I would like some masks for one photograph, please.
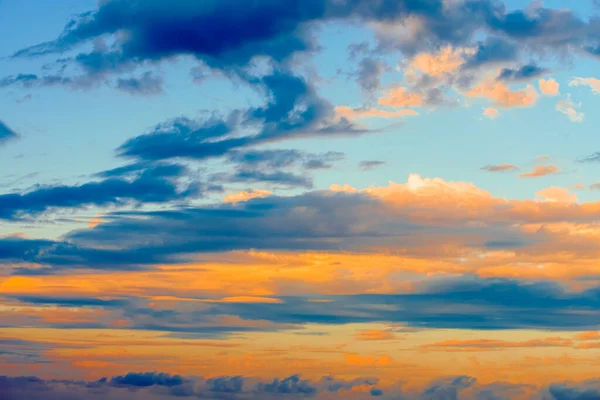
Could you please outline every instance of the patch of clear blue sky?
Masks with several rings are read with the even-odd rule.
[[[600,149],[600,141],[597,137],[598,115],[594,112],[600,99],[587,88],[572,88],[567,85],[573,76],[598,76],[598,61],[581,58],[573,61],[574,68],[560,68],[552,75],[562,84],[559,98],[541,98],[535,108],[502,110],[502,117],[492,121],[480,118],[485,102],[477,102],[469,108],[457,108],[432,112],[422,111],[420,116],[407,118],[386,132],[354,138],[308,139],[272,144],[272,148],[296,148],[314,152],[341,151],[347,154],[348,160],[329,171],[319,171],[314,179],[318,188],[324,188],[333,183],[347,183],[358,187],[386,184],[388,180],[404,183],[409,173],[418,173],[425,177],[441,177],[447,180],[472,182],[496,195],[512,198],[531,198],[536,191],[552,185],[565,186],[577,183],[591,184],[600,179],[600,166],[574,164],[575,159]],[[196,64],[190,59],[172,63],[163,63],[156,67],[166,76],[165,94],[157,97],[132,97],[105,86],[87,91],[71,91],[61,87],[25,90],[11,88],[0,91],[0,118],[22,134],[22,139],[0,149],[0,170],[3,175],[21,176],[36,172],[42,173],[21,183],[22,188],[34,183],[85,182],[88,178],[83,176],[124,163],[114,157],[114,149],[125,140],[145,131],[157,123],[179,116],[198,117],[202,110],[226,110],[260,101],[250,89],[236,87],[221,78],[198,85],[191,82],[190,69]],[[56,38],[71,15],[95,8],[95,0],[0,0],[0,57],[27,46]],[[309,62],[323,79],[319,86],[321,95],[340,105],[359,106],[365,102],[351,75],[358,65],[348,57],[347,45],[373,39],[365,28],[335,24],[319,29],[319,40],[325,49]],[[537,179],[519,179],[513,174],[489,174],[479,169],[486,164],[513,163],[525,170],[532,167],[534,157],[546,154],[565,171],[561,175]],[[36,60],[0,60],[0,76],[26,72],[41,73],[41,66],[51,58]],[[586,115],[583,124],[575,124],[555,111],[556,102],[564,97],[570,92],[574,101],[583,103],[581,109]],[[357,165],[360,160],[385,160],[386,165],[368,172],[359,171]],[[588,16],[593,10],[592,1],[569,2],[569,8]],[[598,199],[598,193],[588,191],[578,194],[582,200]],[[400,122],[396,120],[368,121],[378,127]],[[547,0],[543,3],[549,7],[564,8],[564,2]],[[506,4],[511,8],[522,7],[529,2],[508,0]],[[383,80],[389,85],[402,76],[393,72]],[[385,57],[392,64],[400,62],[400,55]],[[16,102],[30,93],[32,100]]]

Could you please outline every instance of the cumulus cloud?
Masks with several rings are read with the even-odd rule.
[[[576,203],[578,200],[577,194],[568,192],[568,189],[563,188],[554,186],[538,191],[535,195],[547,201],[561,202],[572,203]]]
[[[556,96],[559,94],[559,90],[560,86],[558,82],[555,81],[557,80],[551,79],[540,79],[538,82],[539,87],[542,94],[548,96]]]

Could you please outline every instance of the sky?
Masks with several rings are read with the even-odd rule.
[[[0,223],[0,399],[96,400],[201,398],[226,400],[313,399],[492,400],[506,399],[579,400],[600,399],[600,141],[596,138],[600,115],[600,5],[597,1],[453,0],[52,0],[0,0]]]

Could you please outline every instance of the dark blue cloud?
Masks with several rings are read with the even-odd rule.
[[[590,380],[579,383],[568,382],[551,384],[549,387],[548,391],[553,400],[594,400],[600,398],[600,382],[599,378],[594,380]]]
[[[152,372],[140,373],[131,372],[122,376],[116,376],[107,381],[109,385],[120,386],[129,386],[146,387],[155,385],[162,386],[176,386],[184,383],[184,378],[178,375],[171,375],[163,373]]]
[[[150,372],[148,373],[129,373],[123,376],[101,379],[97,381],[69,380],[45,380],[35,377],[14,377],[0,376],[0,394],[3,399],[36,400],[42,398],[46,400],[88,400],[93,399],[116,400],[132,396],[153,400],[167,400],[185,397],[194,398],[262,400],[267,399],[328,398],[328,388],[318,381],[302,380],[298,375],[266,382],[244,377],[222,377],[207,380],[201,377],[171,375],[164,373]],[[600,380],[594,379],[581,382],[553,383],[544,387],[532,385],[516,385],[500,381],[483,384],[478,383],[475,378],[468,376],[442,377],[430,383],[423,393],[406,392],[397,384],[384,389],[372,388],[369,395],[386,399],[421,400],[459,400],[462,391],[469,390],[468,398],[479,400],[496,400],[514,398],[523,398],[529,394],[528,398],[556,400],[597,400],[599,396]],[[243,385],[239,383],[253,381]],[[216,388],[225,390],[212,390]]]
[[[282,379],[275,379],[270,383],[259,383],[256,388],[256,392],[261,393],[261,392],[268,393],[285,395],[296,394],[301,394],[307,396],[314,396],[317,392],[317,387],[312,384],[307,380],[302,380],[299,375],[295,375]]]
[[[429,387],[425,389],[422,395],[424,400],[459,400],[459,391],[470,387],[476,383],[476,379],[468,376],[461,376],[459,377],[445,379],[432,383]]]
[[[548,72],[545,68],[541,68],[534,64],[529,64],[521,67],[517,69],[507,69],[509,68],[502,69],[500,73],[497,78],[498,80],[509,81],[516,81],[527,80],[538,77]]]
[[[222,393],[239,393],[243,391],[245,381],[244,377],[237,376],[235,377],[221,377],[209,379],[206,383],[209,391],[213,392]]]
[[[10,220],[33,216],[56,208],[79,208],[87,206],[94,206],[123,205],[130,202],[137,203],[163,203],[185,199],[190,196],[202,195],[204,188],[198,183],[193,183],[183,188],[179,188],[176,179],[185,171],[183,167],[176,165],[156,165],[147,168],[138,170],[138,176],[130,180],[113,177],[109,177],[103,180],[72,186],[59,185],[55,186],[38,186],[24,193],[13,193],[0,195],[0,219]],[[117,170],[100,173],[106,176],[115,175]]]
[[[302,78],[283,71],[277,71],[262,78],[250,79],[251,84],[264,93],[268,100],[266,105],[232,112],[225,118],[212,117],[202,121],[193,121],[186,119],[179,119],[159,125],[151,132],[128,140],[118,150],[118,155],[143,160],[160,160],[179,157],[194,159],[203,159],[222,156],[234,150],[266,143],[309,136],[355,135],[365,133],[364,129],[359,129],[346,120],[334,121],[334,107],[319,97],[311,86]],[[253,132],[239,137],[240,132]]]
[[[308,153],[290,149],[282,150],[252,150],[231,152],[227,158],[232,162],[247,167],[267,169],[275,169],[291,167],[300,165],[307,169],[322,169],[331,168],[333,162],[341,160],[345,157],[344,153],[338,152],[330,152],[318,154]]]
[[[132,2],[124,0],[101,2],[97,10],[80,15],[68,23],[58,39],[17,51],[16,57],[35,56],[64,52],[96,39],[125,31],[113,47],[96,45],[93,51],[79,54],[71,60],[89,75],[101,75],[107,72],[128,71],[139,65],[157,62],[183,55],[195,57],[210,67],[241,76],[245,75],[244,69],[254,57],[261,56],[278,65],[290,65],[293,55],[317,49],[309,30],[317,23],[340,20],[402,24],[407,17],[422,21],[420,32],[413,40],[383,34],[379,35],[380,47],[393,46],[407,53],[436,49],[448,44],[459,45],[469,44],[482,31],[504,38],[518,45],[519,51],[524,51],[528,48],[551,50],[579,49],[593,53],[599,39],[593,20],[583,21],[572,12],[538,7],[533,10],[508,11],[499,0],[467,0],[452,6],[442,0],[412,1],[385,1],[351,0],[342,2],[334,0],[287,1],[285,5],[276,0],[264,0],[247,2],[207,0],[200,5],[183,0],[174,0],[167,4],[159,0]],[[366,90],[376,90],[380,67],[368,58],[360,67],[359,80]],[[488,51],[486,59],[497,58]]]
[[[10,140],[16,139],[19,135],[0,120],[0,146],[4,144]]]
[[[224,175],[222,178],[231,183],[252,183],[261,182],[275,184],[292,187],[301,187],[309,189],[313,187],[312,179],[304,175],[300,175],[288,172],[281,171],[271,172],[265,172],[257,170],[251,170],[241,169],[232,174]]]

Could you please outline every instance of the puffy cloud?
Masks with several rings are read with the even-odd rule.
[[[579,123],[583,122],[584,117],[584,113],[576,110],[581,107],[581,103],[578,104],[574,103],[569,95],[567,98],[558,102],[555,107],[557,111],[567,116],[571,122]]]
[[[502,163],[503,164],[495,165],[487,165],[481,168],[482,170],[490,172],[501,172],[516,171],[520,169],[516,166],[512,164]]]
[[[419,74],[424,74],[438,78],[454,73],[465,63],[465,56],[473,51],[459,48],[457,49],[447,46],[435,53],[430,53],[422,52],[413,57],[409,64],[406,66],[406,70],[410,77]]]
[[[578,200],[577,194],[568,192],[568,189],[562,188],[560,187],[552,186],[550,187],[539,191],[535,194],[546,201],[559,202],[572,203],[576,203]]]
[[[532,171],[523,173],[519,175],[522,178],[535,178],[542,177],[559,173],[561,170],[560,168],[554,165],[550,164],[540,164],[533,167]]]
[[[552,79],[540,79],[538,82],[539,87],[542,94],[548,96],[557,96],[559,93],[559,88],[560,86],[556,80]]]

